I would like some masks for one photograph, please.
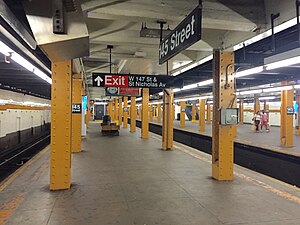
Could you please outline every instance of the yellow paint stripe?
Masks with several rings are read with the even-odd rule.
[[[17,193],[12,199],[6,202],[3,206],[0,211],[0,225],[4,225],[8,220],[14,212],[22,203],[24,201],[25,195],[24,193]]]
[[[277,195],[286,199],[294,202],[300,204],[300,198],[296,196],[286,192],[273,187],[270,185],[263,182],[259,180],[245,175],[241,173],[235,172],[234,173],[235,175],[241,178],[257,185]],[[181,151],[194,157],[201,160],[211,164],[211,160],[210,160],[207,158],[200,156],[199,151],[195,149],[189,147],[190,150],[187,150],[185,145],[184,148],[174,144],[174,147]],[[287,184],[288,187],[299,191],[300,189]],[[158,137],[150,136],[153,138],[157,140],[162,140],[158,138],[156,138]],[[272,180],[275,181],[275,179]]]
[[[12,174],[2,182],[0,184],[0,192],[1,192],[10,184],[21,174],[30,166],[38,159],[43,155],[46,153],[49,148],[49,146],[47,146],[41,151],[37,154],[31,159],[27,162],[23,166],[18,169]]]

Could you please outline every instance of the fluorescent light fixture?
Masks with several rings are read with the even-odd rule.
[[[149,103],[149,105],[153,105],[162,104],[164,102],[161,101],[159,102],[153,102]]]
[[[109,103],[105,102],[95,102],[94,105],[107,105]]]
[[[163,92],[161,92],[157,93],[161,96],[163,96]]]
[[[50,84],[52,84],[52,79],[49,77],[44,73],[20,55],[11,49],[1,41],[0,42],[0,52],[6,56],[11,56],[11,59],[23,67],[36,75]]]
[[[286,90],[292,90],[293,88],[293,86],[282,86],[280,87],[276,87],[263,89],[263,91],[264,93],[273,92],[281,91]]]
[[[138,97],[140,98],[136,98],[136,101],[141,101],[142,99],[142,97]]]
[[[243,95],[254,94],[258,94],[263,92],[262,89],[256,89],[258,90],[253,90],[243,91],[239,92],[239,95]]]
[[[272,30],[270,29],[266,31],[249,39],[238,44],[233,47],[234,51],[238,50],[244,47],[259,41],[263,39],[271,36],[272,34]],[[274,32],[275,34],[280,32],[293,26],[297,24],[297,19],[296,17],[292,19],[279,25],[274,27]]]
[[[294,89],[300,89],[300,85],[294,85]]]
[[[271,100],[277,98],[274,96],[267,96],[263,97],[259,97],[259,100]]]
[[[258,73],[263,72],[264,68],[263,66],[258,66],[260,67],[257,67],[249,69],[242,71],[240,71],[235,74],[235,78],[238,78],[254,74]]]
[[[173,93],[180,92],[182,90],[178,88],[174,88],[176,89],[173,89]]]
[[[199,87],[202,86],[206,86],[212,84],[213,84],[213,79],[211,79],[197,83],[198,88]]]
[[[297,57],[291,57],[293,58],[286,59],[272,63],[265,65],[265,69],[267,70],[271,70],[279,68],[286,67],[293,65],[298,64],[300,63],[300,56],[295,56]]]
[[[195,88],[199,87],[198,86],[198,84],[197,83],[193,84],[184,86],[181,90],[187,90]]]

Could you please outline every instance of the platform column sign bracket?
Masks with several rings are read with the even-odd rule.
[[[162,40],[159,46],[159,64],[162,64],[182,51],[186,49],[201,39],[201,34],[202,12],[202,8],[200,4],[166,37]]]

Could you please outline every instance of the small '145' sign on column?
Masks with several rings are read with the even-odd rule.
[[[82,111],[82,109],[81,104],[72,104],[72,113],[81,113]]]

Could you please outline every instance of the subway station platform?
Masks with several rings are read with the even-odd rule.
[[[236,142],[257,147],[292,155],[296,156],[300,156],[300,137],[294,134],[294,146],[290,148],[280,146],[280,127],[276,127],[272,126],[270,129],[270,132],[266,132],[264,127],[261,132],[257,133],[252,130],[252,125],[246,124],[242,125],[238,125],[237,132],[237,136],[235,139]],[[180,121],[174,120],[174,128],[186,130],[191,132],[195,132],[204,135],[208,136],[212,136],[212,124],[206,124],[205,131],[199,131],[198,128],[199,127],[198,122],[185,121],[185,128],[180,128]],[[157,123],[156,117],[153,121],[153,123]]]
[[[93,224],[150,225],[154,224],[167,225],[199,225],[232,224],[279,225],[286,224],[293,225],[300,224],[300,189],[294,187],[235,165],[235,179],[231,182],[219,182],[211,178],[211,156],[176,142],[174,151],[161,151],[161,137],[151,133],[148,140],[140,139],[140,129],[135,133],[130,133],[128,129],[121,129],[120,136],[116,137],[105,137],[101,136],[99,123],[90,123],[87,137],[83,143],[83,152],[72,155],[72,186],[70,190],[49,192],[49,148],[45,149],[8,179],[0,187],[0,224],[44,225],[65,224]]]

